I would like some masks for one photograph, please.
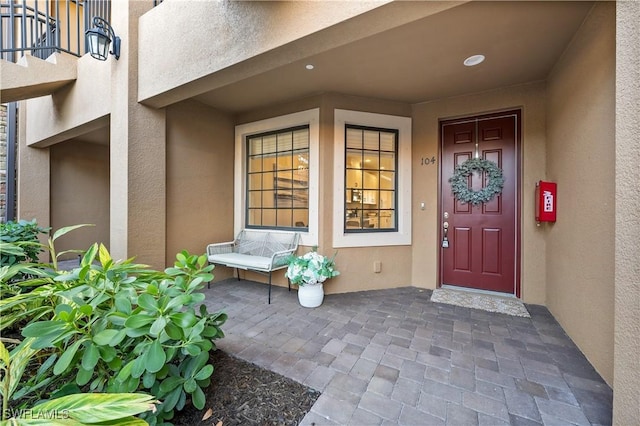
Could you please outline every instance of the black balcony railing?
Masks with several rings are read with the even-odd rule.
[[[82,56],[86,49],[85,30],[90,27],[92,18],[98,15],[109,22],[111,11],[111,0],[11,0],[0,2],[0,58],[10,61],[15,62],[26,53],[43,59],[55,52],[64,52],[78,56]]]

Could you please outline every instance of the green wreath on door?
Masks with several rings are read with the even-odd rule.
[[[501,193],[504,185],[504,180],[503,173],[496,163],[489,160],[477,158],[472,158],[456,166],[453,174],[449,180],[454,197],[459,201],[465,204],[469,203],[473,205],[477,205],[491,201],[497,195]],[[477,191],[470,190],[468,183],[468,178],[474,171],[485,173],[488,181],[485,187]]]

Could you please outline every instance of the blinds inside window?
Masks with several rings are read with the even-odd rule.
[[[249,137],[249,151],[250,155],[273,155],[280,151],[309,150],[309,128],[303,128],[301,129],[289,130],[278,133],[272,133],[264,135],[257,135]]]

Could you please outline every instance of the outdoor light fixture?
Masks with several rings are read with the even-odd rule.
[[[485,56],[480,54],[479,54],[468,57],[463,61],[464,65],[469,67],[477,65],[481,63],[485,60]]]
[[[115,35],[115,33],[113,29],[107,21],[100,17],[97,16],[93,18],[93,28],[89,29],[85,33],[90,54],[94,58],[103,61],[107,59],[109,53],[114,55],[117,61],[120,55],[120,49],[121,39]],[[113,38],[113,50],[109,52],[109,45]]]

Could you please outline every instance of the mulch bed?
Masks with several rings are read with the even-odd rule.
[[[197,410],[189,404],[171,420],[177,426],[208,425],[298,425],[320,395],[320,393],[286,377],[229,355],[222,351],[217,350],[212,353],[211,358],[214,368],[211,385],[204,392],[206,396],[206,404],[203,410]]]

